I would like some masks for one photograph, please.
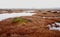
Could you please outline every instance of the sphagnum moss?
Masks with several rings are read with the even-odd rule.
[[[28,21],[29,20],[19,17],[21,18],[16,17],[18,18],[15,18],[11,21],[14,23],[18,22],[23,23],[27,23]]]

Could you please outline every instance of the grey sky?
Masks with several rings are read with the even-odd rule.
[[[0,8],[31,8],[29,9],[34,8],[36,9],[37,7],[37,9],[42,8],[60,8],[60,0],[0,0]]]

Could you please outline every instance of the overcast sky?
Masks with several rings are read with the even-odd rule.
[[[60,8],[60,0],[0,0],[0,8],[21,8],[19,9],[23,8],[27,8],[28,10],[28,8],[32,9],[36,9],[45,8]]]

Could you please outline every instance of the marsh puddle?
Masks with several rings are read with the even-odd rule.
[[[15,13],[8,13],[0,14],[0,21],[4,20],[4,19],[16,17],[27,16],[31,16],[37,13],[30,13],[31,11],[29,12],[28,13],[26,12]]]
[[[50,31],[51,30],[56,30],[60,31],[60,23],[58,22],[54,22],[56,23],[50,24],[48,26]]]

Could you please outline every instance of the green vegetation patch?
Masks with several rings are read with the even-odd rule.
[[[23,23],[29,22],[27,21],[29,20],[19,17],[21,18],[16,17],[18,18],[15,18],[11,21],[14,23],[18,22]]]

